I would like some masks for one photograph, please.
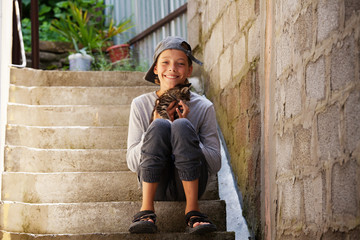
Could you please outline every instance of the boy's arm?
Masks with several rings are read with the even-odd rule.
[[[134,101],[131,104],[129,122],[128,134],[127,145],[127,151],[126,158],[128,167],[131,171],[136,172],[137,172],[140,162],[141,152],[141,148],[143,141],[144,132],[141,126],[141,118],[137,107]]]
[[[203,123],[200,129],[199,135],[200,139],[200,146],[205,156],[208,166],[208,171],[213,174],[217,173],[221,169],[221,164],[220,143],[217,128],[216,116],[214,108],[212,105],[206,110]]]

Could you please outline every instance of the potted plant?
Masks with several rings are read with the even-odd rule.
[[[97,50],[101,51],[102,47],[104,47],[106,42],[112,38],[112,37],[125,31],[132,27],[129,25],[131,20],[129,19],[123,21],[116,26],[112,18],[108,27],[102,27],[104,22],[104,18],[97,21],[92,21],[88,12],[89,11],[84,11],[80,8],[76,6],[73,2],[68,1],[67,3],[69,7],[69,14],[60,17],[60,19],[53,20],[51,29],[56,32],[57,32],[66,38],[71,42],[73,42],[76,52],[81,54],[83,58],[90,59],[83,54],[86,48],[87,54],[92,54],[92,52]],[[77,46],[81,46],[83,50],[82,52],[79,51]],[[81,57],[78,53],[76,59]],[[73,55],[70,59],[74,59]]]
[[[93,61],[93,57],[86,52],[86,48],[79,49],[74,39],[73,40],[74,46],[76,50],[76,53],[71,54],[68,56],[69,62],[69,67],[70,71],[86,71],[90,70],[91,66],[91,62]]]

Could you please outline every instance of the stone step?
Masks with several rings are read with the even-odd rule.
[[[11,84],[26,86],[85,86],[92,87],[101,86],[105,87],[118,86],[153,86],[155,85],[143,79],[145,73],[141,72],[106,71],[89,71],[85,72],[63,71],[47,71],[28,68],[23,69],[11,68]]]
[[[49,234],[22,234],[4,231],[0,231],[0,238],[3,239],[26,240],[137,240],[141,239],[148,240],[148,239],[155,240],[209,240],[235,240],[235,232],[215,232],[210,234],[202,235],[191,235],[184,233],[167,233],[145,234],[133,234],[122,232],[124,233],[106,233],[84,234],[63,234],[59,235]]]
[[[128,169],[126,161],[126,149],[46,149],[32,148],[21,146],[15,146],[7,145],[5,148],[5,155],[4,170],[8,172],[36,172],[40,173],[63,172],[98,172],[121,171],[127,171]]]
[[[8,124],[16,124],[32,126],[119,126],[128,125],[130,105],[75,105],[71,106],[53,105],[33,105],[10,103],[8,105]]]
[[[128,171],[121,171],[119,172],[93,172],[89,173],[85,172],[69,173],[30,173],[4,172],[2,175],[3,188],[2,189],[2,200],[29,203],[65,203],[88,202],[134,201],[141,200],[141,190],[139,187],[136,173]],[[210,179],[207,190],[202,199],[207,200],[219,199],[217,188],[217,178]]]
[[[133,98],[145,93],[158,90],[158,87],[154,86],[134,86],[112,87],[42,87],[44,86],[36,87],[29,87],[10,85],[9,102],[22,104],[37,105],[119,105],[130,104]]]
[[[140,200],[141,192],[138,186],[137,178],[135,173],[128,171],[122,171],[120,172],[94,172],[88,173],[84,172],[72,173],[26,173],[4,172],[2,175],[3,186],[2,193],[2,200],[30,203],[63,203],[86,202],[100,202],[123,201],[135,201]]]
[[[87,203],[55,204],[29,204],[5,201],[0,205],[0,209],[3,215],[0,219],[2,230],[12,232],[39,234],[75,234],[98,233],[112,233],[127,232],[133,216],[140,208],[141,202],[109,202]],[[159,231],[164,233],[179,232],[185,232],[185,227],[184,214],[185,202],[155,202],[155,207],[158,218],[157,223]],[[226,217],[225,202],[220,200],[214,200],[210,201],[199,201],[200,210],[208,215],[217,226],[218,231],[226,231]]]
[[[13,145],[47,149],[125,149],[126,147],[128,126],[108,127],[43,127],[27,126],[8,124],[6,131],[6,145]]]

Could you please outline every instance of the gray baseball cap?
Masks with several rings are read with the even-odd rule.
[[[175,36],[168,36],[160,42],[159,43],[155,49],[155,52],[153,56],[153,63],[149,70],[147,72],[144,78],[148,81],[155,83],[155,78],[156,80],[157,76],[154,72],[154,68],[156,64],[157,60],[157,59],[161,53],[165,50],[170,49],[175,49],[183,51],[188,57],[190,59],[196,63],[200,65],[204,64],[193,56],[191,51],[191,47],[183,38]]]

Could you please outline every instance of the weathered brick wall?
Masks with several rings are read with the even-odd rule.
[[[360,0],[320,0],[306,1],[294,0],[292,1],[275,1],[275,23],[274,30],[276,75],[274,90],[275,101],[274,118],[275,147],[276,177],[274,181],[276,188],[273,192],[277,205],[275,211],[275,230],[277,239],[301,239],[358,239],[360,235],[360,98],[359,66],[360,32]]]
[[[273,239],[357,239],[360,235],[360,57],[360,0],[274,0],[270,1],[248,0],[189,0],[188,11],[188,34],[190,43],[195,49],[195,54],[205,61],[203,69],[196,69],[195,74],[202,77],[207,95],[215,104],[218,121],[224,136],[231,158],[231,163],[244,199],[244,213],[250,227],[258,239],[263,238],[264,214],[264,193],[261,185],[265,180],[270,182],[271,227]],[[265,5],[272,3],[273,13],[272,29],[267,29],[272,33],[270,85],[269,89],[265,89],[264,78],[265,60],[265,20],[270,12]],[[270,95],[270,109],[268,117],[271,129],[269,139],[270,179],[264,179],[263,171],[264,141],[264,121],[265,91]]]
[[[260,58],[260,29],[259,0],[234,1],[212,0],[203,1],[191,0],[188,3],[188,34],[190,43],[194,48],[196,56],[201,56],[205,64],[201,73],[197,70],[205,82],[206,95],[215,105],[218,121],[225,139],[231,158],[231,164],[236,175],[238,184],[242,192],[244,205],[243,210],[248,223],[257,236],[261,235],[260,216],[261,201],[260,196],[260,177],[261,123],[259,73],[258,65]]]

